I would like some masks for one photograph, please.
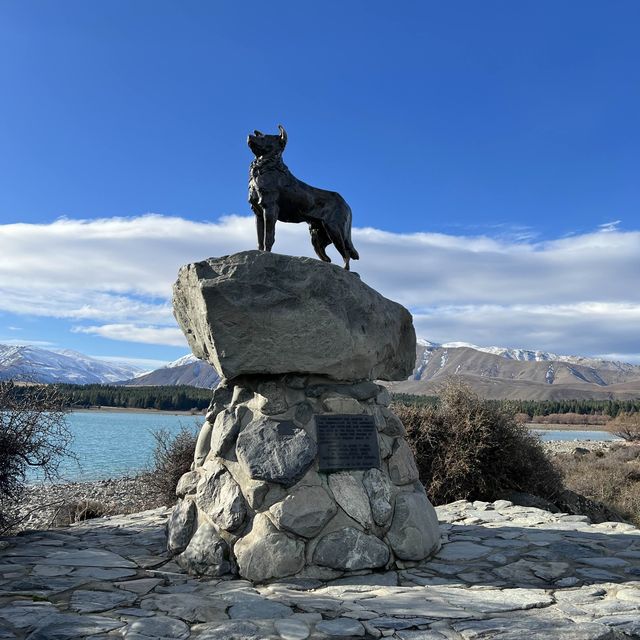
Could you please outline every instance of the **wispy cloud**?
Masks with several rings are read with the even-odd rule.
[[[471,234],[474,235],[485,234],[498,239],[513,242],[527,242],[534,241],[540,237],[540,233],[532,226],[508,223],[498,223],[484,224],[480,223],[474,224],[464,224],[448,223],[442,225],[441,229],[454,229],[459,233]]]
[[[72,327],[73,332],[97,335],[109,339],[136,343],[157,344],[186,347],[186,341],[181,331],[176,327],[139,326],[131,323],[129,324],[110,324]]]
[[[599,229],[603,232],[610,232],[617,231],[620,224],[621,224],[621,220],[616,220],[608,222],[599,225]]]
[[[34,340],[24,339],[6,338],[0,337],[0,344],[4,345],[13,346],[33,346],[47,348],[53,347],[57,346],[56,343],[44,340]]]
[[[119,364],[120,363],[124,363],[142,368],[149,371],[163,367],[167,364],[166,360],[153,359],[149,358],[139,358],[124,356],[114,356],[92,355],[90,357],[107,362]]]
[[[577,354],[616,353],[631,359],[640,352],[637,334],[640,318],[640,231],[619,231],[617,221],[604,224],[596,231],[539,242],[527,228],[508,236],[496,229],[496,233],[458,235],[435,233],[398,234],[371,228],[353,229],[354,240],[362,259],[352,264],[365,282],[413,310],[419,335],[439,342],[462,340],[482,345],[520,346]],[[251,217],[230,216],[214,222],[196,222],[174,217],[150,215],[131,218],[112,218],[86,221],[63,219],[40,225],[17,224],[0,226],[0,311],[68,319],[78,332],[134,342],[182,346],[186,344],[173,319],[170,305],[171,285],[181,264],[255,247],[254,221]],[[306,225],[278,224],[275,249],[283,253],[313,256]]]

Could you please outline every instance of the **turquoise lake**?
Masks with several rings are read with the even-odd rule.
[[[77,411],[67,415],[67,421],[74,438],[71,448],[78,457],[77,463],[68,459],[62,460],[60,467],[62,480],[77,481],[89,481],[136,474],[151,465],[154,446],[153,430],[164,429],[175,435],[183,427],[197,431],[204,420],[204,416],[176,415],[170,414],[116,411]],[[543,441],[554,440],[615,440],[615,436],[603,431],[566,431],[532,430],[538,433]],[[30,473],[29,480],[36,481],[40,479],[36,473]]]
[[[530,430],[540,436],[541,441],[568,441],[581,440],[604,441],[616,441],[622,439],[606,431],[592,430],[550,430],[532,429]]]
[[[204,416],[176,415],[171,414],[116,411],[79,411],[70,413],[67,417],[67,422],[74,438],[70,448],[77,456],[79,462],[63,458],[60,467],[62,480],[95,480],[136,474],[151,463],[154,446],[153,430],[165,429],[175,435],[183,427],[197,431],[204,420]],[[36,474],[31,474],[28,479],[35,482],[39,479]]]

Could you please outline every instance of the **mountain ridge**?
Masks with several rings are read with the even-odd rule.
[[[439,388],[446,379],[453,376],[461,378],[480,395],[486,398],[535,400],[594,399],[628,399],[640,397],[640,366],[622,362],[579,356],[565,356],[547,352],[516,348],[482,347],[462,342],[436,343],[421,338],[417,342],[415,367],[410,379],[383,383],[393,392],[427,395],[437,395]],[[105,362],[71,350],[47,350],[37,347],[0,345],[0,380],[10,378],[40,382],[68,382],[78,384],[100,383],[128,386],[160,386],[187,385],[213,389],[220,378],[211,365],[188,354],[153,371],[145,372],[131,365]]]
[[[12,379],[20,381],[46,383],[94,384],[114,383],[126,377],[131,378],[141,374],[144,370],[139,367],[122,362],[107,362],[69,349],[53,350],[30,345],[20,345],[16,346],[0,344],[0,380]]]
[[[214,368],[206,362],[198,359],[192,354],[187,354],[160,368],[128,380],[119,381],[117,384],[124,386],[161,386],[186,385],[213,389],[218,383],[220,378]]]
[[[498,399],[530,399],[535,400],[592,398],[599,399],[627,398],[640,396],[640,366],[622,362],[576,356],[562,356],[548,352],[496,347],[483,348],[459,342],[440,344],[419,339],[417,346],[416,368],[408,381],[385,383],[392,391],[425,395],[436,395],[439,387],[446,378],[457,375],[483,397]]]
[[[394,392],[424,395],[437,395],[440,386],[449,376],[458,376],[483,397],[499,399],[597,399],[632,398],[640,396],[640,366],[622,362],[579,356],[565,356],[543,351],[497,347],[478,347],[469,343],[455,342],[440,344],[419,338],[416,350],[416,364],[412,375],[408,380],[382,383]],[[180,384],[182,379],[195,386],[209,387],[214,379],[217,383],[217,375],[211,366],[188,355],[154,372],[123,384]]]

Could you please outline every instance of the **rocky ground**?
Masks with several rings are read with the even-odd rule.
[[[436,557],[416,568],[337,579],[328,583],[310,580],[285,580],[255,587],[245,580],[196,579],[187,575],[165,554],[165,526],[168,508],[84,522],[65,529],[29,533],[0,541],[0,639],[56,640],[76,638],[144,640],[175,639],[214,640],[218,639],[395,638],[403,640],[544,639],[602,640],[640,637],[640,530],[623,523],[590,524],[585,517],[550,513],[540,509],[515,506],[505,500],[492,503],[462,501],[439,507],[443,547]]]
[[[83,505],[93,509],[94,515],[107,514],[117,514],[139,512],[152,506],[148,496],[143,477],[139,476],[103,480],[92,482],[44,483],[27,485],[21,500],[17,515],[19,521],[18,530],[27,530],[47,528],[62,523],[68,524],[76,510],[82,509]]]
[[[588,440],[570,440],[568,441],[560,441],[544,442],[545,449],[551,454],[562,453],[570,453],[576,450],[601,451],[606,452],[613,446],[625,446],[624,441],[610,441]]]

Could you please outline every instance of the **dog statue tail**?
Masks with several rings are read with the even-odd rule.
[[[345,243],[348,251],[351,258],[355,260],[359,260],[359,255],[353,244],[351,240],[350,234],[348,235]]]
[[[350,207],[345,203],[345,205],[348,211],[348,215],[346,217],[346,224],[344,230],[344,243],[348,253],[351,258],[355,260],[359,260],[359,255],[353,244],[351,237],[352,215]]]

